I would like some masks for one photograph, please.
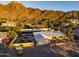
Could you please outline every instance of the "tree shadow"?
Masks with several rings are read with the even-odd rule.
[[[67,50],[66,52],[67,52],[69,57],[79,57],[79,53],[76,52],[71,50]]]

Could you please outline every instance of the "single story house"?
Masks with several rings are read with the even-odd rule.
[[[4,26],[15,27],[16,27],[16,23],[15,22],[7,21],[5,22],[4,22],[0,25]]]
[[[58,39],[62,39],[65,38],[65,34],[61,33],[63,32],[57,31],[46,31],[44,32],[35,32],[33,33],[34,35],[35,40],[37,41],[37,45],[49,44],[51,40],[55,40],[52,38],[55,37]]]
[[[55,40],[51,38],[55,37],[59,39],[62,39],[62,37],[65,37],[65,34],[61,33],[63,32],[57,31],[40,31],[36,32],[37,31],[30,33],[31,34],[33,34],[33,37],[35,41],[29,42],[22,42],[20,41],[24,39],[19,40],[21,39],[15,39],[17,38],[16,36],[10,44],[10,46],[14,46],[12,47],[23,45],[25,47],[30,47],[35,45],[36,44],[38,47],[38,45],[42,45],[49,44],[51,40]],[[27,34],[30,34],[29,33],[29,30],[28,32],[24,32]],[[24,34],[23,36],[25,36]],[[31,40],[30,38],[29,40]],[[27,35],[26,34],[26,36],[27,36]],[[29,35],[29,36],[30,36],[31,35]],[[26,40],[27,40],[27,39],[26,38]],[[35,42],[36,42],[36,43],[35,43]]]

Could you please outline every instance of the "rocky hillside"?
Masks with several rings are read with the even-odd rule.
[[[79,15],[79,11],[71,11],[65,12],[61,11],[47,10],[43,10],[31,8],[29,8],[25,6],[18,2],[14,1],[11,2],[5,5],[1,4],[0,5],[0,21],[6,20],[18,22],[17,21],[21,24],[20,25],[24,26],[22,25],[24,24],[31,23],[32,25],[36,24],[34,25],[38,24],[42,24],[46,25],[47,21],[48,20],[53,19],[57,20],[65,17],[66,18],[72,17],[70,18],[78,17]],[[26,23],[21,23],[24,22]],[[51,8],[53,8],[52,6]],[[45,22],[46,22],[46,23],[45,24]]]

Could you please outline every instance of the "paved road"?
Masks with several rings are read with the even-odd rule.
[[[75,45],[73,45],[63,44],[65,45],[55,46],[50,47],[49,45],[45,45],[33,47],[29,47],[24,49],[25,52],[24,53],[23,57],[69,57],[67,56],[72,57],[79,57],[79,47]],[[15,50],[11,50],[11,52],[12,54],[10,55],[16,57],[17,56]]]
[[[25,55],[23,56],[32,57],[55,57],[59,56],[59,57],[64,55],[59,54],[54,52],[49,49],[50,47],[46,45],[42,45],[44,46],[33,47],[29,48],[25,48]]]

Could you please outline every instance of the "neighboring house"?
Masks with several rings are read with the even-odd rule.
[[[5,22],[4,23],[3,21],[2,26],[5,26],[16,27],[16,23],[15,22],[7,21]]]
[[[76,25],[79,24],[79,20],[77,19],[71,19],[73,18],[69,19],[70,22]]]
[[[65,20],[67,21],[63,23],[63,28],[67,28],[70,24],[74,24],[72,25],[77,26],[79,24],[79,20],[78,19],[74,19],[70,18]]]
[[[35,32],[33,33],[34,35],[35,40],[37,41],[37,45],[49,44],[51,40],[54,40],[51,38],[56,37],[59,39],[61,38],[59,37],[65,37],[65,34],[62,33],[58,31],[48,31],[44,32]]]

